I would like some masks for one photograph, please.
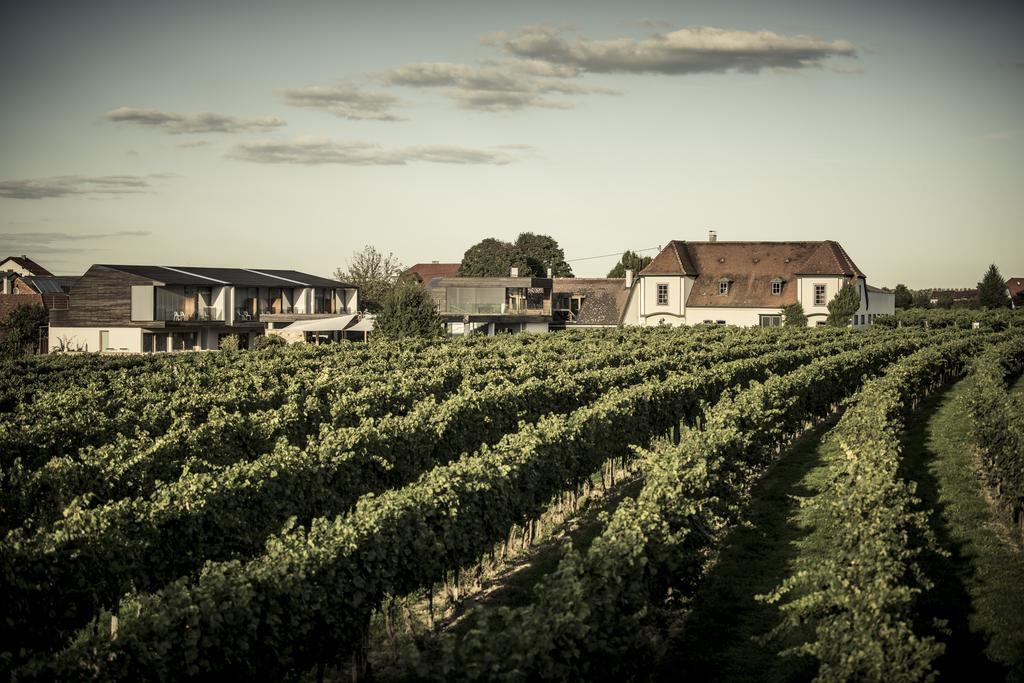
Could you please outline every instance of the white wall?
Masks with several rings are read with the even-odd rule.
[[[667,275],[663,276],[652,275],[638,278],[640,283],[639,310],[638,321],[641,326],[655,326],[662,324],[677,326],[685,324],[685,302],[690,290],[694,278],[682,276]],[[668,305],[657,305],[657,292],[659,283],[668,285]]]
[[[48,342],[49,349],[59,346],[59,339],[67,338],[69,347],[73,349],[80,345],[87,346],[88,351],[100,351],[100,331],[104,330],[109,331],[109,351],[142,352],[142,328],[98,327],[50,327]]]
[[[535,333],[549,333],[549,326],[547,322],[539,323],[529,322],[525,324],[524,332]]]
[[[724,320],[726,325],[749,326],[759,326],[761,314],[772,315],[781,315],[781,308],[745,308],[723,307],[719,308],[701,307],[689,307],[687,311],[687,325],[698,325],[708,321],[715,322]]]

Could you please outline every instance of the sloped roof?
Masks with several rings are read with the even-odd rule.
[[[763,242],[743,241],[687,242],[674,240],[667,245],[640,275],[684,275],[696,277],[685,305],[716,307],[780,307],[797,301],[796,278],[802,275],[825,275],[851,278],[864,276],[843,248],[835,241],[795,241]],[[778,296],[771,293],[772,280],[783,280],[782,292]],[[724,279],[730,282],[728,294],[719,295],[719,283]]]
[[[458,276],[458,273],[461,263],[442,263],[432,262],[430,263],[419,263],[412,266],[405,271],[405,274],[411,274],[421,283],[429,282],[435,278],[453,278]]]
[[[53,277],[52,273],[31,259],[24,255],[20,256],[10,256],[4,259],[0,263],[8,261],[12,261],[21,267],[29,271],[29,275],[36,276]]]
[[[894,292],[892,291],[866,284],[865,287],[868,292],[894,294]]]
[[[1016,300],[1024,294],[1024,277],[1012,277],[1007,280],[1006,285],[1008,291],[1011,297]]]
[[[119,265],[99,264],[105,267],[166,284],[207,286],[228,285],[251,287],[289,287],[304,286],[338,288],[355,286],[346,283],[291,270],[271,269],[220,268],[179,266],[133,265]]]
[[[621,322],[630,291],[625,286],[625,278],[553,278],[552,295],[558,294],[581,295],[582,299],[580,309],[575,320],[566,324],[589,325],[617,325]]]

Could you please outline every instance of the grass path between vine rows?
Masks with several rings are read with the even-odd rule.
[[[804,547],[815,542],[809,534],[811,524],[806,511],[800,508],[798,499],[814,496],[826,482],[828,457],[841,456],[820,439],[835,423],[834,419],[817,427],[792,446],[755,487],[747,518],[751,522],[732,531],[725,540],[715,564],[699,588],[689,609],[670,635],[657,678],[666,681],[777,681],[806,680],[813,676],[814,668],[806,661],[778,657],[779,643],[760,644],[753,639],[770,631],[779,621],[778,607],[755,602],[753,596],[770,592],[787,576],[800,553],[814,551]]]
[[[918,481],[918,494],[932,511],[931,524],[941,545],[951,554],[948,558],[925,556],[921,565],[936,586],[920,600],[922,624],[935,617],[948,621],[943,639],[947,653],[936,662],[942,680],[1001,680],[1024,681],[1024,557],[1018,537],[994,513],[983,490],[970,437],[966,401],[970,382],[962,381],[940,396],[935,409],[922,411],[930,417],[909,424],[904,461],[905,475]],[[1024,392],[1024,382],[1017,382],[1014,393]]]
[[[964,401],[968,386],[962,381],[950,389],[931,395],[907,421],[904,437],[904,477],[915,480],[924,505],[933,510],[931,522],[939,542],[951,555],[947,558],[928,555],[922,558],[923,568],[936,585],[920,602],[921,625],[930,625],[935,618],[946,619],[945,632],[938,632],[948,651],[936,664],[943,680],[1024,680],[1024,553],[1006,526],[997,522],[981,488],[974,465]],[[816,526],[812,511],[800,507],[798,499],[818,494],[826,480],[827,462],[842,455],[835,446],[820,439],[832,424],[820,427],[787,453],[755,488],[747,524],[730,533],[715,563],[671,637],[657,677],[661,680],[750,681],[782,682],[811,680],[817,668],[809,658],[779,657],[777,652],[790,643],[756,641],[779,622],[778,607],[754,601],[754,595],[770,592],[806,558],[817,555],[823,539],[814,533]],[[1014,392],[1024,392],[1023,380],[1015,385]]]

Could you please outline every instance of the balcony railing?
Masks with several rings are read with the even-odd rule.
[[[225,320],[223,309],[212,307],[202,307],[197,310],[192,312],[187,312],[182,310],[164,311],[162,315],[158,319],[175,322],[212,322]]]

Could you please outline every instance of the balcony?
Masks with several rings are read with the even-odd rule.
[[[223,309],[214,307],[201,307],[193,311],[177,310],[169,310],[157,311],[156,320],[162,320],[168,322],[224,322],[225,318]]]

